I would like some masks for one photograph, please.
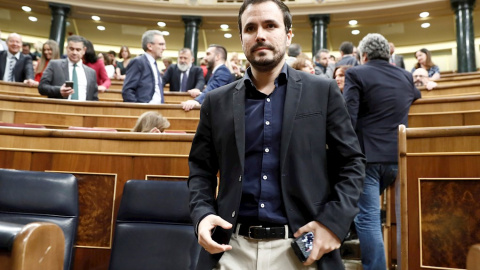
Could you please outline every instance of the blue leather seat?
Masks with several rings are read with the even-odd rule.
[[[186,182],[174,181],[162,181],[128,180],[125,186],[116,222],[114,239],[110,264],[110,270],[126,270],[137,269],[148,270],[153,269],[186,270],[195,268],[200,248],[196,238],[189,214],[189,194]]]
[[[78,222],[78,189],[77,180],[72,174],[51,173],[31,171],[10,170],[0,169],[0,221],[25,225],[34,222],[50,222],[59,226],[63,231],[65,238],[65,243],[64,270],[68,270],[72,268],[74,252],[73,251]]]

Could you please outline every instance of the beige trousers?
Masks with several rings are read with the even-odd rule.
[[[229,243],[232,247],[232,250],[225,252],[214,269],[215,270],[295,270],[316,270],[317,268],[316,264],[308,266],[304,266],[296,256],[291,246],[292,239],[255,240],[239,235],[238,232],[233,234]]]

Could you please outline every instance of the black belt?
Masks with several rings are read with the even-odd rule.
[[[286,233],[286,231],[285,226],[279,227],[264,227],[260,225],[259,225],[238,224],[237,227],[240,226],[239,231],[238,229],[238,234],[253,239],[285,239]]]

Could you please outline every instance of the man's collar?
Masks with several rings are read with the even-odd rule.
[[[79,61],[75,63],[73,62],[67,57],[68,65],[72,65],[77,64],[79,66],[83,64],[82,60]]]
[[[212,71],[212,75],[220,66],[225,65],[224,63],[216,66],[215,66],[213,70]]]
[[[252,80],[253,76],[251,69],[251,67],[249,67],[246,71],[244,77],[244,83],[248,92],[250,91],[259,92],[254,85]],[[288,66],[284,61],[284,64],[278,76],[275,80],[275,87],[276,87],[280,84],[285,84],[288,80]],[[256,96],[255,93],[254,96]]]
[[[157,61],[152,57],[154,56],[152,56],[147,52],[145,52],[145,55],[149,62],[149,63],[153,63]]]
[[[7,57],[10,58],[13,56],[18,60],[19,60],[21,52],[20,51],[15,54],[12,54],[8,49],[7,52]]]

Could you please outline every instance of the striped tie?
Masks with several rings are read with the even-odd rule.
[[[13,70],[17,60],[15,56],[12,56],[11,59],[10,63],[8,69],[9,67],[9,76],[8,81],[13,82],[15,81],[14,74]]]

